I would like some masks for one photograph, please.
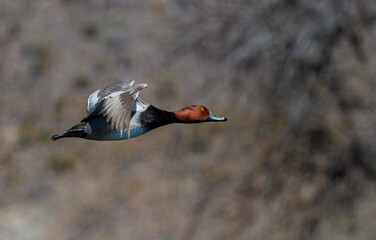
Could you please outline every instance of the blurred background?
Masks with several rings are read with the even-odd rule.
[[[265,1],[249,0],[150,0],[144,1],[124,0],[1,0],[0,8],[0,239],[24,240],[125,239],[280,239],[376,239],[376,114],[376,2],[372,0],[269,0]],[[213,113],[230,119],[225,123],[205,123],[193,125],[168,125],[131,140],[116,142],[98,142],[79,139],[63,139],[52,143],[49,136],[71,127],[83,118],[90,93],[113,82],[130,79],[150,85],[139,96],[159,108],[173,111],[192,104],[205,104]]]

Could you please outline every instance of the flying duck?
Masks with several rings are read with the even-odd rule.
[[[147,84],[134,84],[134,80],[126,80],[113,83],[92,93],[88,99],[86,115],[82,121],[68,130],[52,136],[52,140],[68,137],[74,137],[102,141],[112,141],[128,139],[136,137],[161,126],[173,123],[194,123],[220,121],[227,121],[226,117],[219,117],[210,112],[209,109],[202,105],[193,105],[186,107],[174,112],[165,111],[157,108],[138,97],[141,90],[147,87]]]

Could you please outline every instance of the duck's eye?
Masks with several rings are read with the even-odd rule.
[[[200,110],[202,111],[200,112],[202,112],[206,111],[205,110],[202,106]]]

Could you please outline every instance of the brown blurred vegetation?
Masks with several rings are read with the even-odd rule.
[[[376,67],[376,2],[372,0],[325,1],[289,0],[248,1],[244,0],[165,1],[77,0],[23,0],[17,1],[1,0],[0,8],[0,239],[280,239],[376,239],[376,147],[375,113]],[[70,127],[84,116],[87,98],[91,92],[112,82],[124,79],[132,79],[150,86],[140,94],[143,99],[160,108],[172,110],[191,104],[204,104],[218,115],[228,117],[229,121],[221,124],[172,125],[158,129],[132,140],[116,142],[97,142],[78,139],[64,139],[52,143],[49,136]]]

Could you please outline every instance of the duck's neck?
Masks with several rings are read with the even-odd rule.
[[[159,109],[151,105],[142,113],[141,112],[140,118],[141,124],[149,130],[151,130],[158,127],[173,123],[177,123],[180,122],[177,118],[174,112],[171,112]]]

